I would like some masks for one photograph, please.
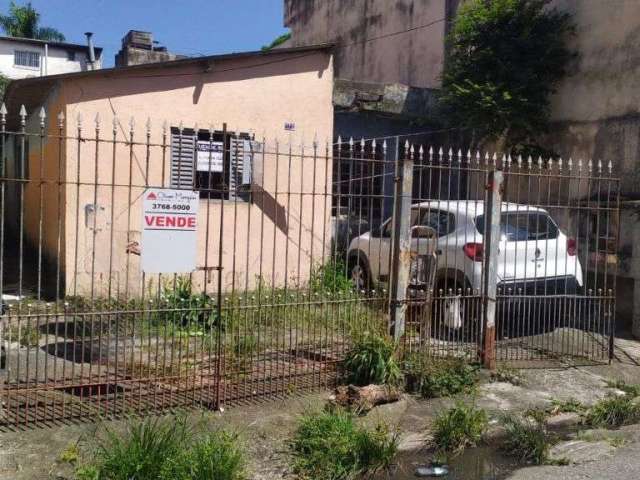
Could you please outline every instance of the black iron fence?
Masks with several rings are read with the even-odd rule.
[[[107,128],[97,119],[88,132],[80,121],[21,113],[16,129],[0,111],[2,170],[0,189],[0,285],[3,297],[0,425],[33,424],[63,419],[142,413],[187,406],[213,408],[331,386],[341,377],[341,361],[355,339],[370,332],[394,335],[404,351],[427,356],[455,356],[483,362],[568,358],[608,360],[613,339],[619,183],[606,165],[548,159],[517,159],[431,147],[401,137],[296,146],[227,130],[166,125],[156,131],[148,123],[140,135],[132,121],[125,130],[116,118]]]

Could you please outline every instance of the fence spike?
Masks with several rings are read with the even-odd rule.
[[[76,118],[77,124],[77,128],[80,129],[82,128],[82,120],[83,122],[82,113],[80,112],[78,112]]]
[[[518,169],[521,169],[522,167],[523,161],[522,156],[520,153],[517,158],[517,163]]]
[[[453,151],[451,147],[450,147],[448,151],[448,155],[449,163],[452,163],[453,159]]]
[[[430,146],[428,151],[429,161],[430,162],[432,161],[434,150],[433,151],[433,146]]]
[[[407,140],[405,140],[405,151],[409,150],[410,146],[409,141]]]
[[[458,161],[458,163],[461,163],[462,161],[462,151],[459,147],[457,155]]]
[[[507,157],[507,168],[510,169],[512,165],[512,157],[510,153],[509,154]]]
[[[608,168],[609,174],[612,174],[613,165],[611,160],[609,160],[608,164]]]
[[[590,158],[587,165],[588,167],[588,172],[591,173],[592,173],[593,167],[593,163],[591,159]]]
[[[360,145],[362,150],[363,151],[365,147],[365,141],[364,137],[361,137]]]
[[[547,163],[549,171],[553,169],[553,157],[549,157]]]
[[[96,130],[100,130],[100,123],[101,121],[99,113],[96,113],[96,115],[94,119],[95,126]]]
[[[578,162],[578,171],[581,172],[583,167],[583,163],[582,159],[579,159]]]
[[[502,168],[504,169],[507,162],[506,154],[503,153],[501,159],[502,164]]]
[[[4,102],[3,101],[0,107],[0,116],[6,116],[8,112],[6,106]]]
[[[424,154],[424,149],[422,145],[420,145],[419,152],[419,158],[421,162],[422,162]]]
[[[39,113],[40,125],[43,126],[44,126],[45,119],[46,117],[46,113],[44,107],[41,107]]]
[[[148,116],[145,124],[147,136],[149,136],[151,133],[151,121],[150,116]]]
[[[492,158],[493,164],[495,167],[497,164],[497,154],[495,151]]]
[[[57,116],[58,124],[59,129],[63,128],[65,117],[63,110],[62,112],[61,110]]]
[[[353,137],[350,137],[349,142],[350,151],[351,150],[353,150],[354,142]]]
[[[557,164],[558,164],[558,169],[561,173],[563,166],[563,161],[562,157],[559,157]]]
[[[383,153],[386,154],[387,148],[387,142],[385,138],[383,141],[383,147],[382,145],[383,151]]]
[[[337,143],[338,147],[340,147],[342,143],[342,139],[340,135],[339,135],[337,139]]]
[[[602,174],[602,161],[600,160],[599,159],[597,164],[598,172],[600,174]]]
[[[568,168],[569,172],[571,172],[573,167],[573,161],[571,156],[568,161]]]
[[[486,152],[485,153],[484,159],[485,161],[485,166],[489,165],[490,159],[490,155],[488,151]]]
[[[374,155],[377,147],[377,145],[375,137],[372,141],[371,146],[373,152],[371,153],[374,153]]]
[[[541,170],[542,169],[543,161],[541,156],[539,156],[538,159],[538,168]]]
[[[527,166],[530,171],[531,169],[533,164],[533,160],[531,155],[529,155],[527,159]]]
[[[471,155],[471,151],[472,150],[468,149],[467,154],[467,164],[470,164],[471,163],[472,153]]]
[[[180,135],[183,132],[184,128],[184,124],[182,120],[179,123],[178,128]]]
[[[438,151],[439,163],[442,163],[443,161],[444,152],[442,147],[440,147]]]

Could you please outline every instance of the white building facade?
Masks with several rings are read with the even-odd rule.
[[[83,71],[91,69],[101,69],[102,52],[101,48],[94,47],[95,61],[91,66],[88,46],[61,42],[53,42],[31,39],[11,37],[0,37],[0,74],[13,80],[17,79]]]

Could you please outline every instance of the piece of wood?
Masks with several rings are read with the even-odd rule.
[[[400,392],[397,388],[384,385],[379,385],[371,384],[371,385],[360,387],[352,385],[337,387],[335,393],[332,397],[332,402],[337,405],[362,413],[366,413],[376,406],[397,401],[400,399]]]

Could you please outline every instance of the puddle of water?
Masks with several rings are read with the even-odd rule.
[[[514,460],[503,456],[492,447],[477,447],[466,450],[457,456],[449,460],[448,465],[449,472],[447,476],[437,477],[424,477],[428,478],[439,478],[447,480],[500,480],[505,478],[513,471],[521,466]],[[429,466],[431,458],[431,454],[425,451],[399,455],[397,467],[394,472],[381,474],[375,478],[382,480],[413,480],[417,478],[415,474],[417,468],[421,466]]]

